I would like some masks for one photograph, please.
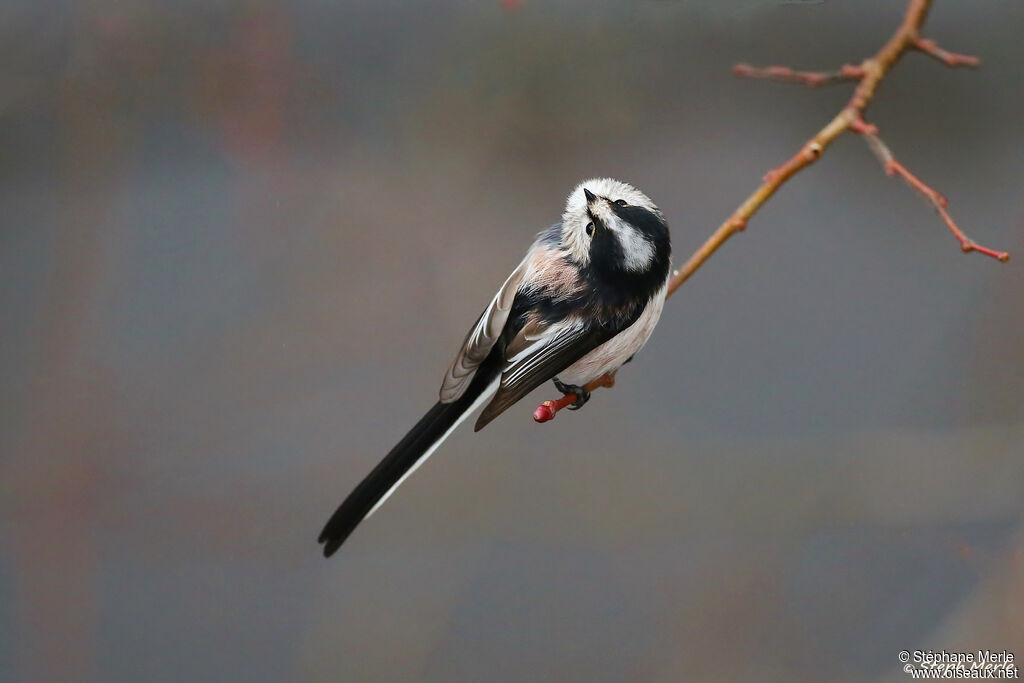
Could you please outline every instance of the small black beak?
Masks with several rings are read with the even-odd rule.
[[[595,194],[588,190],[589,189],[584,188],[584,191],[585,197],[588,203],[593,201],[597,198]]]

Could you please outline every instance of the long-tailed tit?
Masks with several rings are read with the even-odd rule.
[[[334,553],[362,520],[371,515],[416,468],[421,465],[466,417],[486,402],[474,428],[478,431],[540,384],[553,379],[558,391],[578,397],[573,407],[579,408],[590,398],[583,385],[625,364],[647,341],[661,315],[670,268],[671,247],[668,227],[662,213],[647,196],[629,184],[605,178],[584,181],[570,193],[560,222],[541,232],[518,267],[511,273],[467,335],[441,384],[440,399],[351,493],[328,521],[319,537],[325,557]]]

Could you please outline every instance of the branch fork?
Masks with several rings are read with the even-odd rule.
[[[670,279],[666,295],[670,296],[705,263],[729,237],[744,230],[749,220],[788,179],[819,159],[827,147],[846,131],[860,135],[880,161],[886,174],[899,177],[930,203],[957,240],[963,253],[975,252],[1005,262],[1009,260],[1009,253],[980,245],[964,233],[948,212],[948,200],[907,169],[880,138],[878,127],[865,121],[864,113],[882,79],[907,51],[915,50],[934,58],[953,68],[964,66],[974,68],[980,65],[979,57],[946,51],[933,40],[921,38],[919,34],[933,0],[909,0],[905,15],[897,31],[878,52],[858,65],[845,64],[838,70],[826,72],[797,71],[785,66],[754,67],[746,64],[736,64],[732,73],[741,77],[796,83],[811,87],[854,81],[857,85],[847,105],[791,158],[765,175],[760,186],[733,212]],[[574,402],[577,396],[570,394],[559,399],[542,403],[533,414],[536,422],[545,422],[554,418],[558,411]],[[588,391],[614,385],[614,376],[603,376],[586,385]]]

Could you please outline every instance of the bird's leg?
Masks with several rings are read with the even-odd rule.
[[[555,377],[553,381],[557,390],[564,395],[576,394],[577,399],[567,407],[571,410],[577,410],[583,406],[590,398],[590,392],[582,386],[565,384]]]
[[[571,396],[575,401],[579,394],[570,393],[557,400],[551,400],[545,401],[537,407],[533,415],[533,419],[540,424],[551,420],[556,416],[557,412],[570,405],[569,397]],[[613,387],[615,384],[615,370],[592,380],[582,388],[588,392],[595,390],[601,387]]]

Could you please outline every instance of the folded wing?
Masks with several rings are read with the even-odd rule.
[[[539,322],[529,322],[518,332],[505,349],[505,361],[499,387],[494,397],[479,416],[474,429],[478,431],[509,407],[539,385],[549,380],[592,350],[614,336],[620,330],[592,324],[581,318],[571,317],[553,323]]]
[[[469,385],[478,368],[486,358],[502,333],[526,269],[527,259],[524,260],[507,279],[467,335],[455,358],[446,373],[440,391],[440,403],[450,403],[459,399]]]

